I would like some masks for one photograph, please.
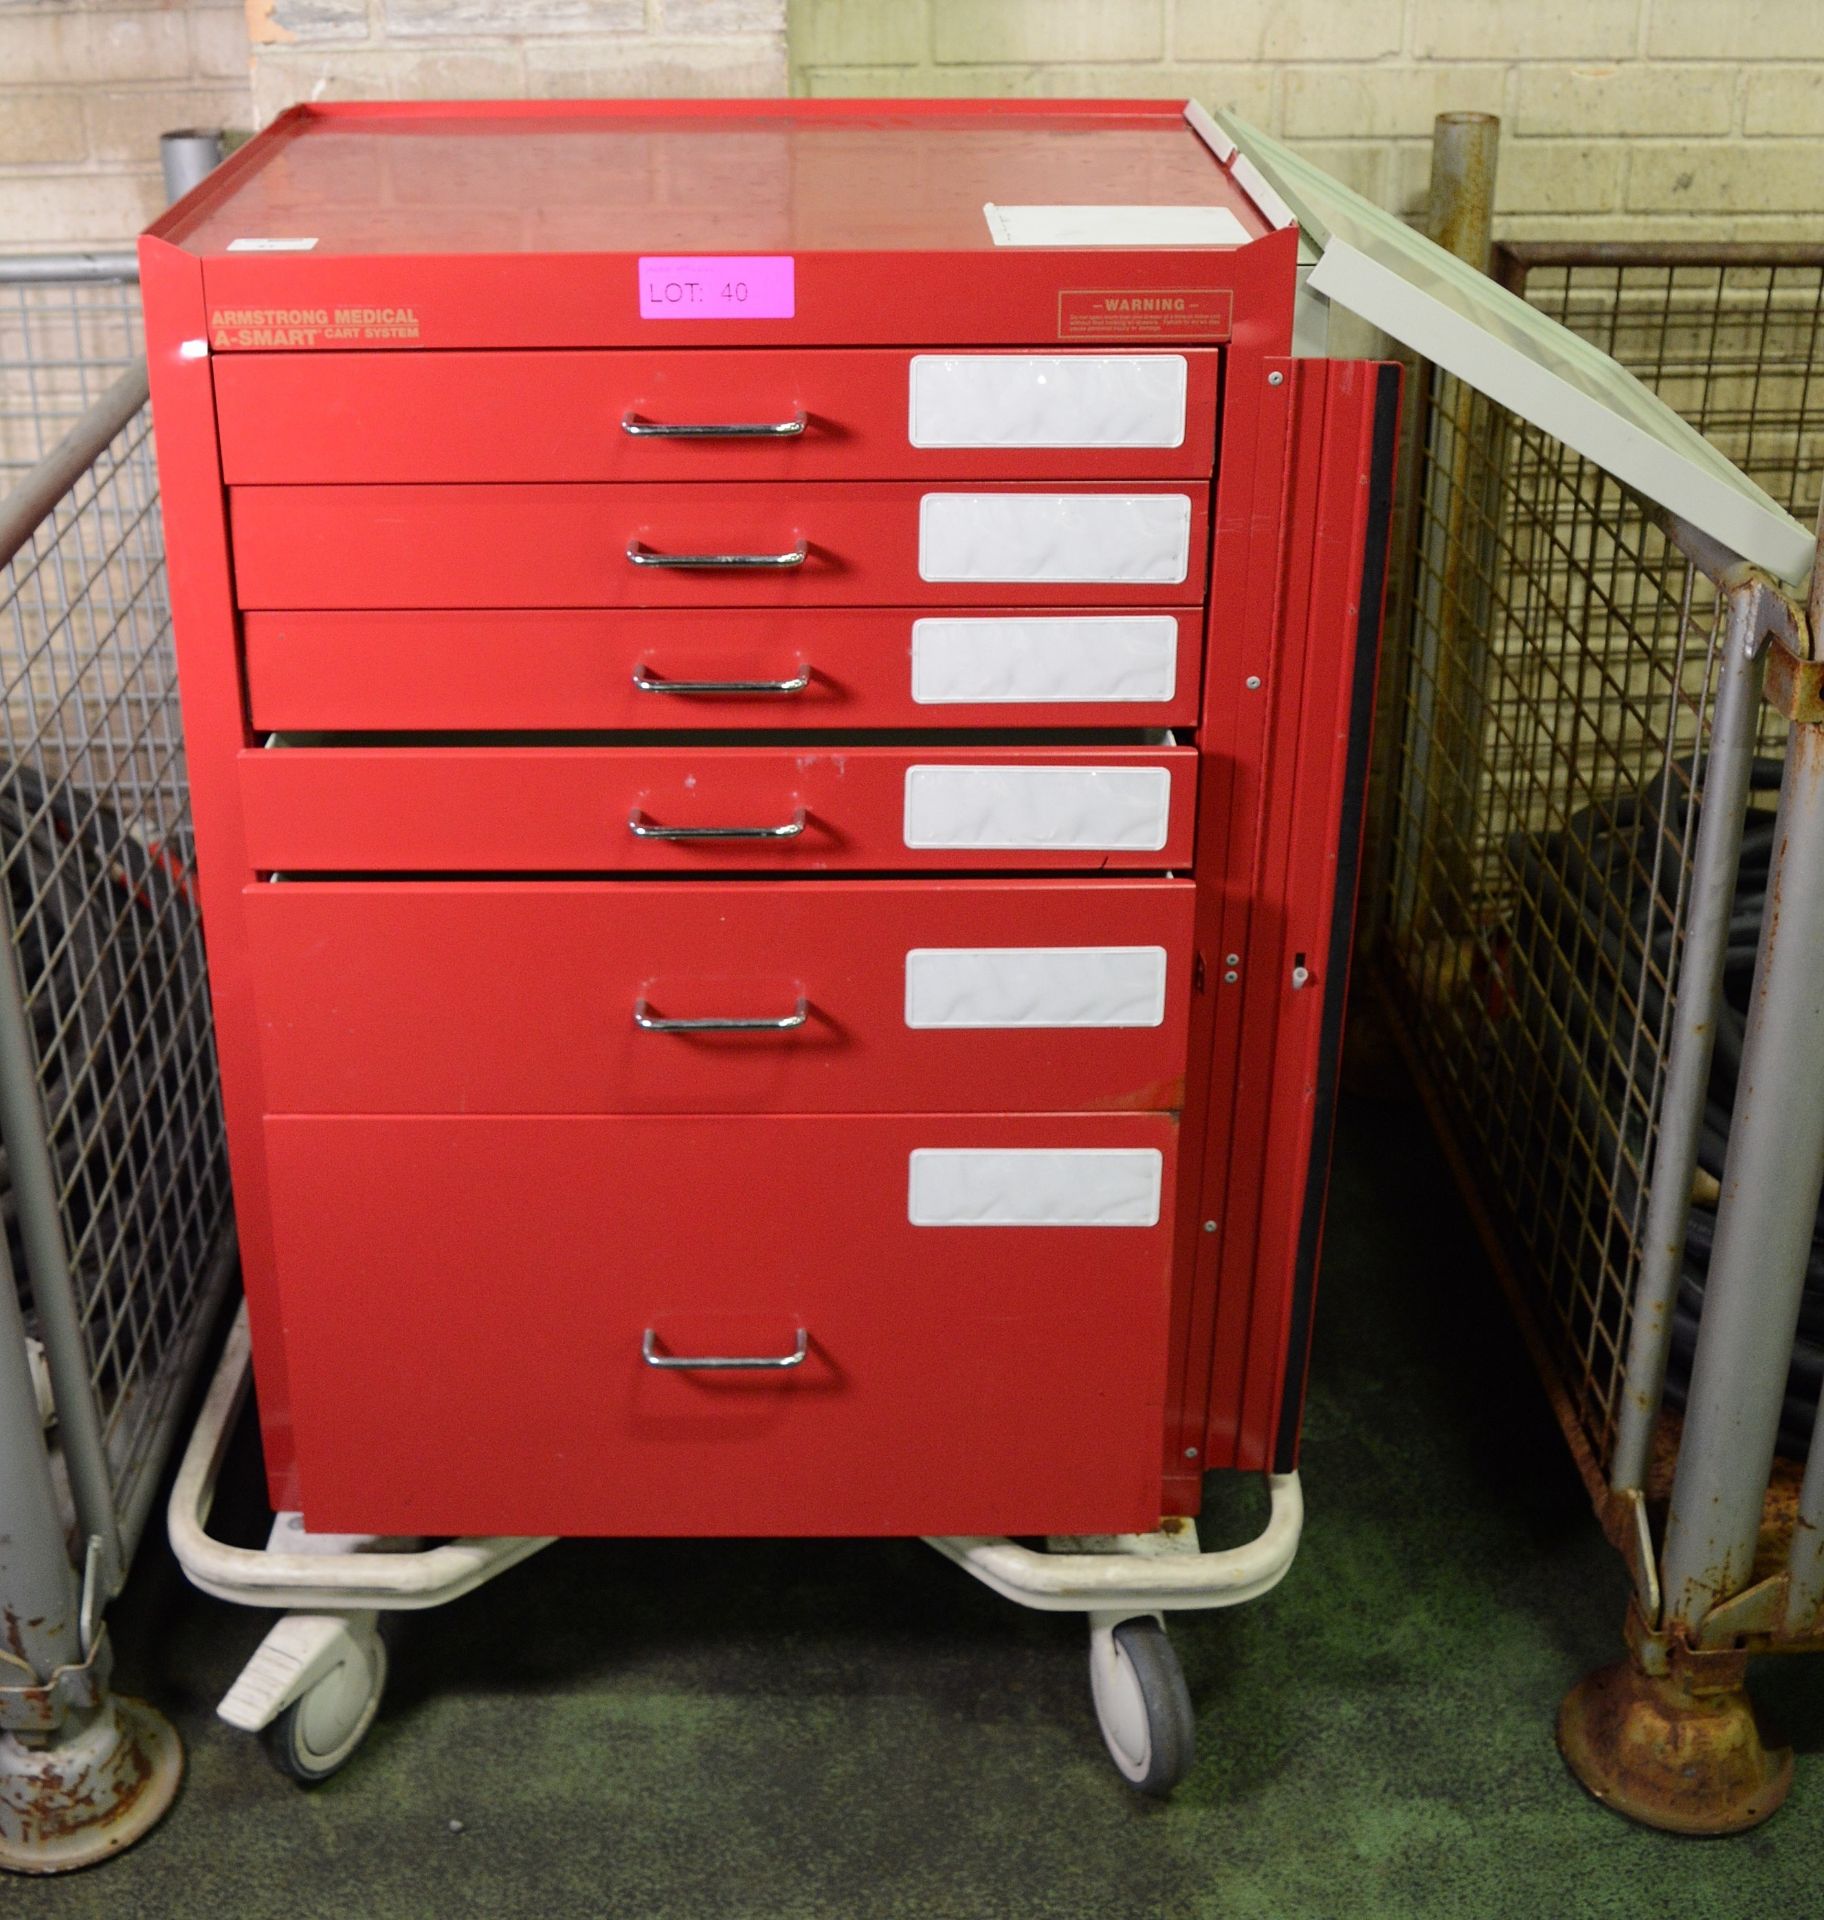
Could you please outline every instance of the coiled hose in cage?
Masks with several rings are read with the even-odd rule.
[[[1571,1169],[1593,1163],[1619,1176],[1603,1228],[1578,1225],[1586,1267],[1626,1269],[1625,1238],[1640,1198],[1632,1169],[1643,1165],[1649,1088],[1673,962],[1675,892],[1682,880],[1692,767],[1686,763],[1632,792],[1576,812],[1559,833],[1511,833],[1504,848],[1519,895],[1502,980],[1511,997],[1510,1018],[1498,1023],[1508,1071],[1538,1138],[1549,1140],[1546,1163],[1564,1176],[1563,1207],[1573,1209]],[[1665,1401],[1684,1406],[1716,1227],[1714,1192],[1723,1168],[1775,838],[1773,813],[1762,806],[1749,814],[1729,926],[1723,987],[1699,1143],[1699,1190],[1693,1197],[1672,1332]],[[1815,1230],[1780,1426],[1781,1450],[1802,1456],[1808,1446],[1824,1373],[1824,1220]],[[1750,776],[1753,794],[1777,792],[1783,771],[1778,760],[1756,759]]]
[[[117,1317],[145,1258],[171,1238],[173,1222],[188,1216],[191,1186],[183,1150],[185,1079],[196,1066],[187,1048],[183,953],[195,920],[181,850],[143,845],[100,798],[65,779],[50,786],[28,766],[0,763],[0,861],[6,877],[13,952],[27,1006],[78,1303]],[[29,1315],[30,1301],[11,1170],[0,1148],[0,1212],[15,1273]],[[134,1310],[137,1321],[160,1309],[149,1299]],[[126,1365],[126,1350],[105,1365]]]

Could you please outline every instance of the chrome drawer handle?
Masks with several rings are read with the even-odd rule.
[[[805,665],[795,677],[780,680],[728,681],[687,681],[666,679],[654,675],[644,662],[633,668],[632,683],[636,690],[646,693],[694,695],[793,695],[806,690],[812,677],[810,667]]]
[[[646,421],[630,410],[622,417],[621,430],[627,436],[690,439],[765,438],[780,439],[797,437],[805,431],[808,418],[801,409],[791,419],[779,422],[687,424]]]
[[[656,1331],[648,1327],[644,1332],[641,1351],[645,1365],[664,1370],[786,1370],[802,1364],[808,1354],[809,1334],[804,1328],[797,1331],[795,1348],[791,1353],[780,1356],[751,1357],[707,1356],[694,1357],[662,1355],[656,1351]]]
[[[808,557],[808,544],[801,538],[792,550],[777,554],[708,554],[692,555],[660,553],[646,547],[638,540],[629,541],[626,551],[626,559],[635,566],[680,569],[735,569],[786,570],[801,566]]]
[[[795,1030],[804,1026],[808,1019],[808,1001],[802,994],[797,1000],[792,1014],[778,1018],[667,1018],[653,1014],[647,999],[641,998],[634,1003],[633,1018],[635,1025],[643,1031],[655,1033],[776,1032]]]
[[[802,806],[787,823],[770,826],[735,827],[701,826],[666,826],[648,822],[637,807],[629,817],[629,830],[637,838],[662,840],[686,840],[709,839],[723,840],[788,839],[802,835],[808,818]]]

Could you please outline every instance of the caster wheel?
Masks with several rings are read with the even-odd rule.
[[[376,1715],[386,1681],[388,1665],[385,1643],[376,1629],[351,1630],[345,1635],[344,1657],[260,1731],[260,1740],[277,1769],[302,1784],[313,1785],[330,1777],[348,1761],[366,1735]]]
[[[1162,1625],[1153,1618],[1128,1619],[1110,1628],[1092,1627],[1090,1653],[1092,1689],[1097,1716],[1110,1755],[1123,1777],[1141,1793],[1163,1798],[1182,1780],[1193,1762],[1195,1741],[1194,1713],[1181,1668]]]

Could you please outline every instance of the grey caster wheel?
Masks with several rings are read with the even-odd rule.
[[[1195,1746],[1194,1712],[1178,1659],[1158,1618],[1145,1616],[1110,1622],[1092,1615],[1090,1639],[1091,1686],[1098,1720],[1111,1758],[1124,1778],[1139,1792],[1163,1799],[1191,1769]]]
[[[258,1732],[261,1742],[277,1769],[303,1785],[315,1785],[337,1772],[353,1756],[374,1721],[385,1686],[388,1664],[385,1642],[375,1625],[349,1623],[336,1635],[337,1643],[323,1673]]]

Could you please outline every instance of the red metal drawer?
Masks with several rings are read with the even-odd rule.
[[[701,610],[257,613],[242,622],[250,713],[257,730],[383,730],[961,727],[1195,725],[1204,619],[1200,609],[970,609],[940,614],[903,609]],[[690,690],[744,682],[783,690],[745,693]]]
[[[224,473],[232,484],[279,483],[949,478],[1137,478],[1209,475],[1213,465],[1218,350],[1203,347],[1168,354],[1131,352],[966,355],[830,349],[583,352],[331,352],[223,356],[213,364]],[[964,437],[1000,445],[913,445],[912,431],[932,437],[910,404],[915,360],[928,397],[934,375],[964,365],[976,383],[1006,368],[995,412],[978,415]],[[653,428],[720,425],[794,427],[797,432],[674,437]],[[1182,394],[1125,392],[1121,383],[1137,370],[1152,388],[1177,386]],[[1080,396],[1059,392],[1059,368],[1098,387]]]
[[[413,1534],[859,1534],[1116,1532],[1157,1525],[1171,1233],[1169,1205],[1146,1225],[1145,1183],[1171,1194],[1176,1127],[1164,1116],[1016,1117],[277,1117],[265,1123],[271,1208],[304,1515],[312,1529]],[[649,1329],[655,1358],[783,1357],[806,1345],[801,1365],[768,1371],[655,1370],[641,1358]],[[986,1224],[1000,1213],[1057,1218],[1058,1203],[1102,1225]],[[983,1225],[915,1225],[912,1217],[955,1219],[972,1208]]]
[[[258,872],[513,872],[927,870],[1048,868],[1158,870],[1190,866],[1197,754],[1190,748],[835,747],[301,747],[244,751],[240,763],[248,856]]]
[[[969,491],[907,483],[237,487],[230,494],[237,601],[243,609],[1002,604],[1067,605],[1191,604],[1201,599],[1207,560],[1207,485],[984,485]],[[798,566],[675,567],[635,561],[693,556],[790,557],[803,550]],[[968,576],[925,579],[921,566],[955,567],[959,541]]]
[[[1185,880],[924,882],[452,884],[286,883],[245,889],[268,1107],[275,1112],[645,1113],[1170,1110],[1182,1104],[1193,891]],[[802,1024],[717,1031],[667,1024],[719,1020]]]

